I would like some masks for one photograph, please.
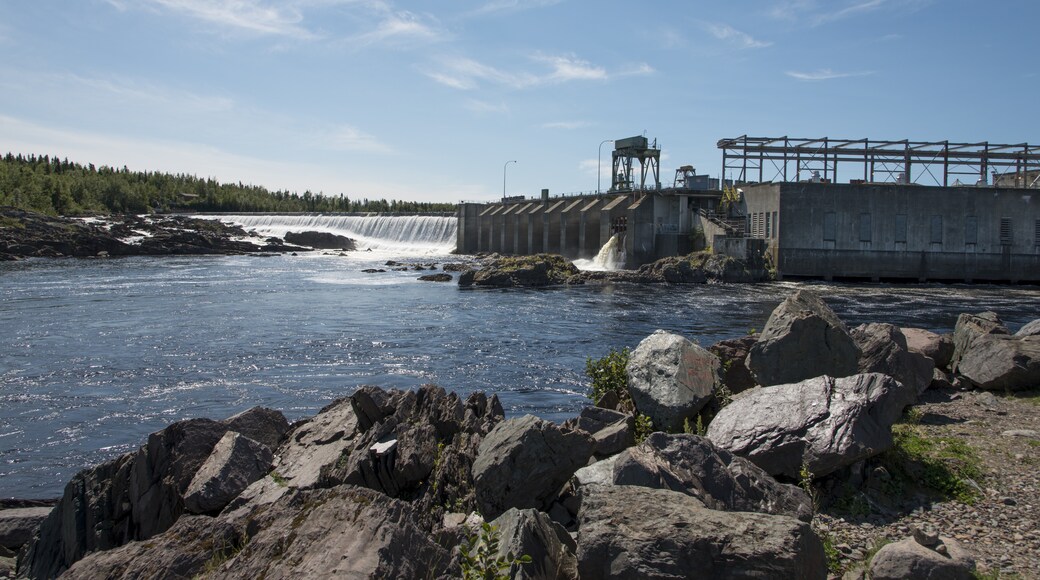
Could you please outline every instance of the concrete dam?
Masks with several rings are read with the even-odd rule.
[[[461,203],[458,209],[457,250],[462,253],[493,252],[504,254],[557,253],[571,259],[591,259],[616,235],[617,261],[630,269],[661,258],[703,249],[738,257],[766,254],[779,278],[1040,283],[1040,146],[973,143],[770,138],[743,138],[719,140],[723,156],[723,175],[733,176],[724,182],[695,173],[690,165],[678,168],[673,186],[661,188],[657,166],[660,151],[640,137],[618,140],[613,157],[613,182],[607,192],[551,198],[545,189],[539,198],[507,197],[493,203]],[[839,167],[853,178],[837,184]]]

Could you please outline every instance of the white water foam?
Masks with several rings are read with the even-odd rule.
[[[223,221],[235,223],[249,230],[254,229],[264,235],[283,237],[288,232],[321,231],[349,237],[357,243],[359,251],[370,250],[388,254],[421,256],[446,255],[454,251],[456,246],[457,218],[436,216],[387,216],[381,215],[361,216],[311,215],[226,215],[219,218]]]
[[[620,269],[624,267],[624,257],[623,248],[621,247],[620,234],[614,234],[602,247],[599,251],[596,257],[591,260],[576,260],[573,262],[579,269],[593,271],[611,271]]]

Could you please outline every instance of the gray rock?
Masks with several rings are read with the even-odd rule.
[[[920,353],[932,359],[937,368],[944,369],[948,367],[953,356],[954,348],[952,337],[948,334],[938,334],[924,329],[904,327],[900,329],[905,337],[908,349],[912,352]]]
[[[54,508],[48,507],[26,507],[0,510],[0,546],[16,551],[28,542],[39,528],[41,524]]]
[[[356,245],[355,241],[345,236],[334,234],[329,232],[313,231],[305,231],[303,232],[287,232],[284,237],[285,242],[298,245],[310,247],[316,249],[326,249],[345,250],[349,251],[356,250]]]
[[[936,547],[944,545],[946,554],[942,554],[934,549],[922,545],[913,538],[907,538],[901,541],[885,545],[875,555],[869,563],[868,576],[874,580],[901,580],[909,578],[927,580],[970,580],[974,577],[975,564],[974,559],[953,540],[941,537]]]
[[[595,443],[594,448],[594,455],[598,457],[609,457],[635,444],[634,431],[634,419],[632,415],[600,407],[584,407],[577,418],[569,420],[564,423],[563,427],[581,429],[592,435]]]
[[[1040,319],[1036,319],[1026,324],[1015,333],[1015,336],[1021,337],[1030,336],[1036,336],[1040,335]]]
[[[910,351],[906,337],[898,327],[884,323],[871,323],[858,326],[850,332],[860,350],[859,373],[877,372],[889,375],[912,389],[918,395],[924,392],[931,384],[935,367],[934,361],[923,354]]]
[[[796,292],[773,311],[756,343],[750,350],[746,363],[760,385],[772,385],[792,383],[824,375],[835,377],[849,376],[857,372],[860,352],[844,324],[816,294],[804,289]]]
[[[707,509],[696,498],[674,491],[633,486],[594,486],[588,490],[581,504],[577,557],[580,576],[583,580],[612,579],[735,578],[791,578],[824,579],[827,574],[827,565],[822,543],[807,523],[789,517],[743,512],[724,512]]]
[[[976,337],[958,363],[958,373],[977,387],[988,390],[1016,391],[1033,389],[1040,385],[1040,336],[1026,336],[1022,337],[994,334]]]
[[[595,485],[612,485],[614,478],[614,470],[617,460],[621,458],[623,454],[618,454],[581,468],[576,471],[572,480],[575,488],[579,490],[582,486]]]
[[[978,337],[986,335],[1004,335],[1011,334],[994,312],[983,312],[978,314],[962,314],[958,317],[953,336],[954,352],[951,358],[950,367],[951,371],[959,374],[959,364],[961,359],[968,351],[973,343]]]
[[[290,428],[289,423],[281,412],[266,407],[254,407],[228,418],[223,421],[228,430],[239,433],[272,449],[277,449],[283,438]]]
[[[746,360],[751,348],[758,340],[758,335],[749,335],[743,337],[721,341],[709,347],[709,351],[719,357],[721,368],[721,382],[728,388],[731,393],[736,394],[756,386],[755,379],[747,365]]]
[[[715,447],[709,440],[692,434],[670,435],[658,432],[652,434],[641,444],[619,455],[613,468],[613,484],[618,485],[636,485],[680,492],[695,497],[707,507],[715,510],[753,512],[790,516],[809,522],[813,513],[812,501],[805,492],[796,486],[779,483],[763,470],[747,460]]]
[[[1030,429],[1016,429],[1012,430],[1007,430],[1002,432],[1002,436],[1017,437],[1022,437],[1036,439],[1040,439],[1040,432]]]
[[[281,413],[252,410],[223,421],[195,419],[175,423],[149,436],[147,444],[138,450],[79,473],[67,484],[61,500],[40,527],[39,535],[28,545],[26,555],[19,565],[19,573],[34,577],[55,577],[89,552],[114,548],[135,540],[146,540],[168,529],[184,512],[183,496],[194,475],[209,456],[216,443],[230,430],[244,429],[262,438],[279,440],[279,432],[287,423]],[[273,423],[264,428],[265,417]]]
[[[649,416],[658,430],[682,431],[684,420],[694,418],[709,400],[720,381],[718,374],[720,365],[717,357],[682,336],[659,330],[641,341],[631,353],[627,367],[629,393],[638,411]]]
[[[472,470],[477,503],[484,517],[495,518],[511,507],[544,509],[555,494],[579,468],[587,464],[592,454],[594,443],[590,435],[580,430],[567,431],[554,424],[529,415],[501,422],[481,442]]]
[[[250,485],[263,477],[270,471],[273,459],[273,452],[267,446],[238,433],[229,430],[218,442],[210,455],[197,472],[186,490],[184,497],[184,508],[191,513],[202,514],[221,510]]]
[[[946,372],[937,367],[933,369],[931,382],[929,386],[930,389],[952,389],[954,386],[952,379]]]
[[[872,373],[842,378],[820,377],[793,384],[753,389],[742,394],[720,412],[708,427],[707,436],[715,445],[750,460],[770,474],[798,480],[803,461],[817,478],[884,451],[893,445],[891,427],[900,417],[904,408],[915,400],[915,392],[889,376]]]
[[[513,564],[509,572],[509,577],[514,580],[533,579],[558,580],[577,580],[576,542],[564,528],[550,519],[545,513],[532,509],[519,510],[513,507],[492,522],[499,534],[499,546],[497,557],[507,558],[510,554],[514,557],[531,556],[532,562],[521,565]]]

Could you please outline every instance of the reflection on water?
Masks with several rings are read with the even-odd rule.
[[[584,364],[587,356],[600,356],[612,347],[632,347],[658,327],[678,332],[706,345],[762,328],[772,309],[799,284],[671,286],[583,286],[574,288],[485,290],[416,281],[419,272],[360,273],[363,268],[379,267],[384,259],[357,253],[348,258],[332,256],[134,258],[110,260],[41,260],[0,264],[0,495],[24,497],[56,496],[74,471],[138,447],[151,432],[184,417],[224,417],[254,405],[270,405],[296,420],[365,384],[409,388],[431,382],[464,395],[479,389],[498,393],[510,417],[530,412],[556,421],[576,413],[585,401]],[[1040,291],[1034,287],[833,285],[811,284],[850,326],[874,320],[947,332],[960,312],[997,311],[1012,329],[1040,316]]]

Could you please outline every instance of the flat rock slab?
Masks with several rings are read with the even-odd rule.
[[[263,477],[269,472],[274,456],[272,451],[265,445],[233,431],[229,431],[218,441],[210,455],[200,468],[186,490],[184,497],[185,509],[191,513],[202,514],[221,510],[250,485]]]
[[[29,507],[27,508],[20,508],[0,510],[0,546],[16,551],[30,540],[39,528],[44,519],[50,514],[53,508],[49,507]]]

